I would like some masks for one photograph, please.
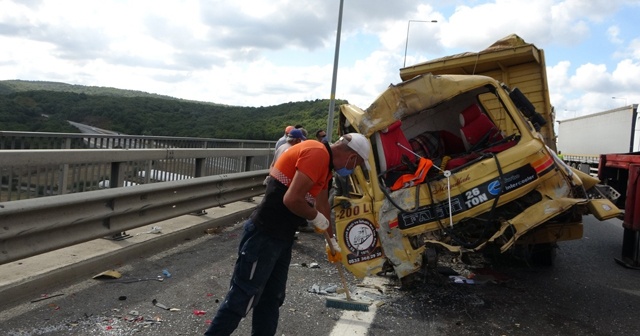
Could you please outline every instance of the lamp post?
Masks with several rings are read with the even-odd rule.
[[[624,105],[622,106],[626,106],[627,104],[627,98],[625,97],[612,97],[612,99],[623,99],[624,101]]]
[[[340,44],[341,31],[342,23],[343,5],[344,1],[340,0],[338,21],[336,43],[335,49],[333,69],[332,82],[331,88],[329,109],[328,113],[327,130],[327,140],[330,144],[332,142],[333,128],[333,124],[335,104],[335,96],[337,76],[338,65]]]
[[[408,46],[409,34],[411,22],[415,22],[432,23],[436,23],[439,21],[435,20],[408,20],[406,38],[405,47],[404,60],[403,67],[406,67],[406,62],[407,50]]]

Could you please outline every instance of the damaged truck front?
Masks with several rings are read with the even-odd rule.
[[[547,120],[538,112],[521,91],[487,76],[424,73],[388,88],[365,111],[353,105],[342,105],[339,120],[340,133],[359,132],[371,141],[370,170],[357,169],[343,185],[342,190],[334,199],[337,236],[343,252],[343,264],[358,277],[392,269],[401,280],[436,263],[438,251],[469,252],[490,250],[503,252],[516,251],[544,263],[552,263],[557,242],[582,238],[582,216],[591,213],[601,220],[619,215],[620,211],[596,189],[597,179],[566,166],[547,145],[539,129]]]

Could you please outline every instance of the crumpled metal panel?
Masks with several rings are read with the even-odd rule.
[[[459,94],[487,84],[497,85],[495,80],[489,77],[481,76],[447,75],[437,75],[425,74],[395,85],[390,85],[365,111],[354,105],[341,105],[341,112],[351,125],[355,127],[358,132],[369,137],[375,132],[386,128],[396,121],[434,106]]]

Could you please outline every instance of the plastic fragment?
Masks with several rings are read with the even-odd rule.
[[[155,299],[153,299],[152,302],[153,305],[165,310],[169,310],[170,309],[166,306],[160,303]]]
[[[122,274],[119,272],[115,270],[109,270],[102,272],[94,276],[93,275],[93,279],[101,279],[105,278],[118,279],[122,277]]]

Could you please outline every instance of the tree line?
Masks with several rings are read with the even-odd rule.
[[[0,81],[0,130],[9,131],[56,132],[77,133],[77,129],[69,125],[68,120],[119,132],[123,134],[165,136],[196,137],[234,139],[274,140],[280,137],[287,125],[302,124],[312,137],[317,129],[326,129],[329,99],[285,103],[278,105],[262,107],[245,107],[193,101],[129,90],[65,84],[64,83],[10,80],[12,81]],[[347,102],[343,100],[336,100],[336,118],[339,105]]]

